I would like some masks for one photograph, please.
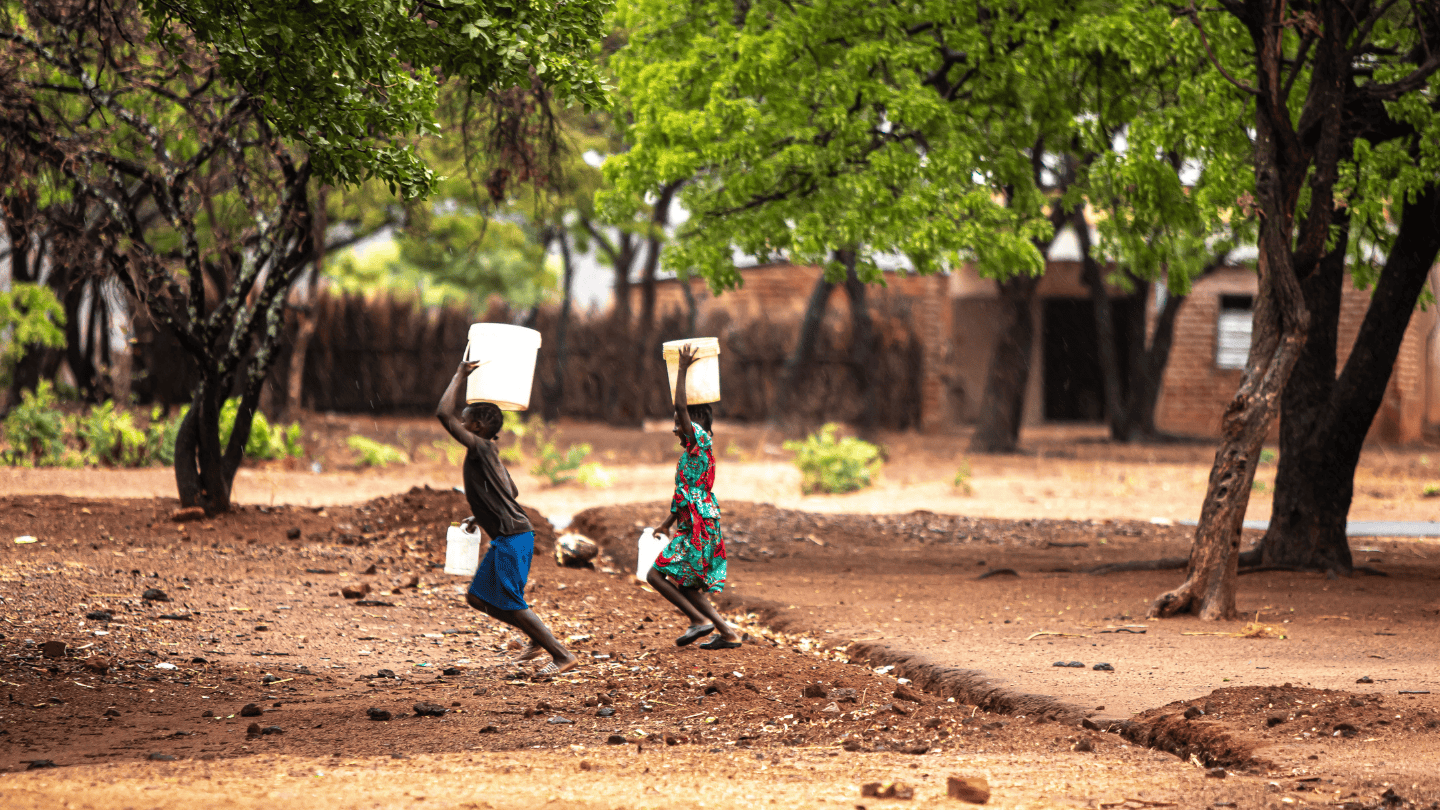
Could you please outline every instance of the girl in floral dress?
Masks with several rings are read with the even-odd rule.
[[[714,482],[714,459],[711,433],[712,421],[710,405],[706,404],[688,406],[686,400],[687,371],[695,358],[695,350],[688,345],[680,348],[675,397],[675,432],[683,447],[675,479],[676,486],[669,515],[657,531],[662,534],[675,524],[676,534],[657,557],[646,582],[690,619],[691,625],[675,642],[682,647],[713,633],[716,637],[699,646],[705,649],[727,649],[742,646],[739,634],[723,620],[705,594],[723,590],[727,569],[726,556],[720,524],[720,510],[711,490]]]

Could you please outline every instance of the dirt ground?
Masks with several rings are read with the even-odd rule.
[[[236,495],[247,506],[217,519],[173,522],[162,473],[0,473],[0,799],[6,807],[387,807],[960,806],[945,796],[947,776],[987,778],[994,807],[1440,807],[1440,677],[1436,677],[1440,545],[1414,541],[1357,540],[1356,555],[1389,576],[1333,579],[1273,572],[1244,577],[1239,601],[1254,625],[1144,620],[1145,602],[1180,579],[1174,570],[1095,577],[1082,572],[1102,562],[1184,553],[1186,530],[1148,521],[1198,512],[1193,476],[1208,466],[1207,447],[1116,448],[1073,435],[1040,436],[1027,456],[971,458],[973,496],[950,487],[963,442],[895,437],[881,487],[852,497],[798,496],[798,475],[767,455],[777,437],[738,431],[719,483],[733,573],[723,603],[750,636],[739,651],[674,647],[682,619],[629,575],[636,528],[659,520],[671,473],[667,434],[584,433],[624,482],[606,491],[543,487],[521,476],[522,500],[605,543],[607,552],[593,570],[558,567],[544,521],[529,592],[537,611],[584,660],[574,674],[541,683],[510,663],[517,641],[462,603],[462,579],[440,573],[443,528],[469,511],[451,486],[458,472],[437,459],[388,472],[245,469]],[[1367,452],[1356,516],[1433,518],[1435,501],[1420,497],[1432,455],[1420,450]],[[867,782],[912,787],[911,801],[861,796]],[[45,657],[48,641],[66,643],[59,657]],[[784,497],[741,497],[770,487]],[[361,600],[339,593],[369,585]]]

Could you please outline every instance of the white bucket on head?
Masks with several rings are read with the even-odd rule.
[[[490,402],[507,411],[522,411],[528,408],[538,350],[541,344],[541,336],[538,331],[524,327],[495,323],[476,323],[470,327],[464,359],[481,364],[468,376],[466,387],[466,403]]]
[[[718,402],[721,398],[720,391],[720,370],[718,358],[720,351],[718,338],[702,337],[663,343],[662,353],[666,362],[672,403],[675,393],[679,368],[679,351],[682,346],[689,345],[695,347],[696,359],[687,371],[686,400],[689,405]]]

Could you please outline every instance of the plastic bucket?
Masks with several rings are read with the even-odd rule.
[[[696,349],[696,359],[687,372],[686,400],[689,405],[717,402],[721,399],[720,389],[719,344],[718,337],[702,337],[663,343],[662,353],[666,362],[672,402],[674,397],[679,367],[679,351],[682,346],[691,345]]]
[[[467,531],[458,524],[452,524],[447,531],[444,572],[448,574],[473,577],[478,569],[480,548],[484,534],[479,530]]]
[[[653,529],[647,527],[642,532],[638,540],[637,563],[636,578],[642,582],[647,580],[648,575],[658,556],[668,544],[668,539],[665,535],[655,533]]]
[[[538,331],[524,327],[494,323],[477,323],[470,326],[465,359],[481,364],[468,376],[466,387],[466,403],[490,402],[507,411],[522,411],[528,408],[538,350],[541,344],[541,336]]]

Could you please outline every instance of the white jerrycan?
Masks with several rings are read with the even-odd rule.
[[[656,533],[651,527],[646,527],[642,532],[638,540],[637,563],[636,578],[641,581],[646,581],[649,573],[659,555],[669,543],[668,539],[664,534]]]
[[[476,527],[468,531],[458,523],[452,523],[447,532],[444,572],[448,574],[473,577],[478,569],[480,548],[484,534]]]

